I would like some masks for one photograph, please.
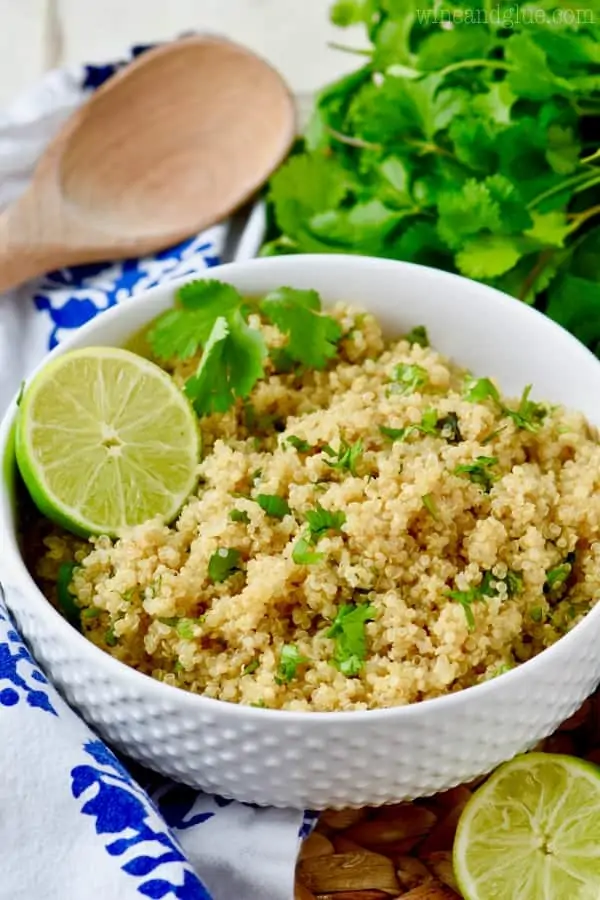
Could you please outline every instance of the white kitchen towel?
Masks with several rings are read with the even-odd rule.
[[[4,598],[0,598],[0,900],[133,900],[140,897],[186,900],[292,900],[295,860],[301,839],[310,831],[315,817],[309,812],[262,809],[203,794],[123,762],[72,712],[44,677],[13,625]],[[59,270],[0,298],[0,415],[19,384],[49,349],[98,313],[120,302],[135,302],[135,295],[154,285],[182,275],[201,272],[222,262],[231,244],[232,223],[223,223],[152,257]],[[24,191],[40,152],[70,113],[122,63],[99,66],[74,67],[49,73],[36,88],[0,115],[0,209]],[[237,245],[237,256],[255,253],[262,214],[258,207]],[[134,48],[134,55],[148,48]]]

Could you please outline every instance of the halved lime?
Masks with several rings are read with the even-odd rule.
[[[600,768],[573,757],[531,752],[500,767],[474,795],[463,811],[456,835],[453,858],[455,875],[465,900],[598,900],[600,896]]]
[[[57,357],[39,372],[26,389],[21,400],[16,433],[16,460],[25,483],[41,513],[74,533],[85,536],[92,534],[119,535],[124,529],[158,516],[167,523],[173,519],[196,485],[200,442],[197,419],[186,398],[168,374],[151,362],[131,352],[117,348],[95,347],[73,351]]]

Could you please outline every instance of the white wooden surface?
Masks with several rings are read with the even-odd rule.
[[[329,0],[0,0],[0,106],[4,106],[20,92],[35,82],[42,72],[56,64],[108,60],[116,56],[133,43],[168,39],[188,30],[205,30],[226,35],[245,44],[269,59],[281,72],[297,94],[306,95],[333,78],[356,67],[357,58],[328,48],[326,42],[336,39],[359,46],[361,37],[350,30],[341,32],[330,25],[328,19]]]

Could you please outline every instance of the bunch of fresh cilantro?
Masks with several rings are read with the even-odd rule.
[[[467,4],[434,0],[337,0],[331,18],[340,26],[364,23],[372,48],[363,52],[364,66],[321,91],[302,144],[272,179],[269,192],[270,234],[262,255],[309,252],[345,252],[408,260],[460,273],[493,285],[546,312],[600,354],[600,2],[543,2],[511,8],[510,17],[495,0],[468,0]]]

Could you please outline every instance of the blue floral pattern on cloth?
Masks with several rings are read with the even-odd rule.
[[[188,864],[180,846],[167,828],[161,828],[157,810],[146,794],[133,780],[114,754],[99,740],[87,741],[83,748],[94,763],[76,766],[71,773],[71,789],[73,797],[85,799],[81,812],[94,818],[96,834],[114,836],[106,846],[107,853],[112,857],[128,857],[121,865],[121,869],[132,877],[144,879],[137,887],[138,893],[153,900],[172,897],[178,900],[211,900],[210,894]]]
[[[47,679],[37,667],[23,641],[15,630],[7,614],[0,607],[0,630],[5,630],[6,640],[0,640],[0,707],[8,707],[17,706],[23,699],[30,707],[42,710],[54,716],[58,715],[51,702],[48,693],[39,686],[48,684]]]
[[[319,818],[319,813],[311,810],[304,810],[303,819],[299,831],[299,838],[304,840],[311,834],[315,827]]]
[[[205,233],[183,241],[176,246],[149,257],[110,263],[92,264],[63,269],[50,273],[42,279],[32,297],[36,308],[50,317],[52,327],[49,336],[48,349],[53,349],[66,334],[77,329],[101,312],[166,281],[193,274],[219,264],[220,260],[213,243]]]
[[[186,785],[175,782],[132,763],[130,769],[140,784],[152,799],[160,814],[171,828],[185,830],[208,821],[215,816],[216,812],[229,806],[236,801],[215,794],[207,795],[201,791]],[[254,809],[262,809],[257,804],[243,802],[239,805]],[[207,800],[215,806],[215,811],[205,810]]]
[[[151,44],[149,45],[140,45],[134,46],[131,50],[131,54],[129,59],[107,64],[89,65],[84,66],[84,75],[82,85],[83,89],[90,89],[94,90],[102,85],[120,69],[133,59],[157,45]]]

